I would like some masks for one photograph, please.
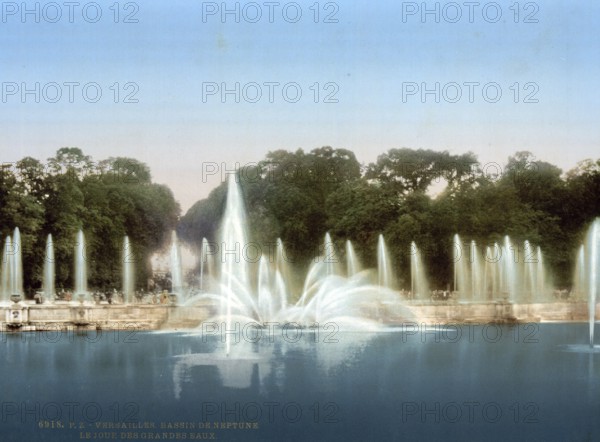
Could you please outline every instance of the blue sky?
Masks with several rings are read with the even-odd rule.
[[[263,16],[257,24],[218,14],[203,18],[202,10],[223,2],[139,2],[135,23],[122,23],[124,16],[135,9],[120,2],[119,24],[114,22],[113,2],[99,2],[103,14],[97,23],[88,23],[76,7],[72,24],[61,1],[63,17],[53,24],[50,5],[36,23],[34,15],[9,14],[5,1],[0,27],[0,81],[6,93],[16,82],[19,91],[0,100],[0,150],[3,162],[11,162],[28,155],[44,160],[62,146],[78,146],[98,160],[117,155],[135,157],[149,164],[156,181],[170,185],[184,210],[218,184],[217,178],[202,180],[202,162],[241,163],[260,160],[270,149],[311,149],[325,145],[354,150],[361,162],[371,162],[381,153],[394,147],[445,149],[458,153],[474,151],[482,162],[503,162],[516,150],[530,150],[539,158],[568,169],[584,158],[599,158],[600,132],[598,121],[599,35],[596,30],[600,9],[597,2],[544,1],[518,4],[520,12],[515,24],[515,2],[498,2],[503,16],[496,24],[486,21],[481,8],[476,8],[471,24],[463,2],[457,2],[464,16],[456,23],[446,22],[441,8],[453,13],[449,2],[440,2],[440,23],[430,14],[423,23],[419,13],[403,18],[402,11],[410,2],[318,2],[319,20],[314,23],[314,1],[299,3],[303,15],[297,23],[288,23],[282,15],[283,1],[275,10],[273,24],[268,21],[268,7],[259,0]],[[220,94],[203,98],[203,82],[233,87],[235,83],[261,85],[263,96],[257,103],[235,102],[231,94],[223,104]],[[463,95],[458,102],[436,101],[431,94],[423,104],[419,94],[403,98],[403,82],[433,85],[460,84]],[[298,83],[303,94],[297,103],[287,102],[276,87],[273,103],[268,100],[265,82]],[[65,82],[98,83],[103,94],[97,103],[86,102],[77,86],[72,104],[68,100]],[[468,99],[466,82],[498,83],[503,97],[496,103],[486,102],[477,86],[472,104]],[[61,84],[62,98],[51,104],[42,94],[37,104],[34,93],[21,98],[22,85],[34,90],[36,81],[41,88],[53,82]],[[127,82],[137,84],[136,103],[122,103]],[[525,83],[535,84],[537,104],[522,102],[534,86],[524,90]],[[337,103],[324,103],[324,96],[335,87]],[[536,23],[523,23],[537,4]],[[336,23],[323,23],[324,16],[335,10]],[[118,104],[110,87],[119,82]],[[310,86],[319,83],[318,104]],[[519,83],[518,103],[510,86]],[[36,2],[24,2],[32,10]],[[231,9],[237,2],[224,2]],[[432,9],[437,2],[425,2]],[[51,85],[45,91],[54,96]]]

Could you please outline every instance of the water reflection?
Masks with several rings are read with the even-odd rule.
[[[316,376],[331,376],[339,368],[349,368],[360,359],[362,353],[368,345],[377,335],[372,333],[336,333],[335,338],[330,335],[325,338],[319,336],[318,332],[304,329],[296,331],[294,337],[285,338],[272,336],[272,340],[266,337],[257,342],[250,342],[242,339],[238,342],[231,342],[228,354],[225,344],[218,338],[214,337],[206,342],[205,352],[196,353],[188,352],[174,356],[173,377],[173,391],[175,399],[180,399],[186,384],[190,385],[195,381],[192,372],[196,367],[212,367],[216,369],[220,386],[227,388],[242,389],[256,387],[261,394],[268,394],[266,385],[282,390],[286,379],[286,361],[299,361],[306,359],[314,361],[317,371],[312,374]]]

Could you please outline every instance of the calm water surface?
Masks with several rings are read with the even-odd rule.
[[[587,328],[585,324],[537,324],[519,327],[474,325],[431,330],[412,326],[383,333],[345,333],[322,330],[317,334],[311,331],[264,331],[258,342],[232,342],[229,356],[220,337],[186,333],[146,332],[89,332],[85,334],[27,333],[2,336],[0,441],[140,440],[232,440],[283,441],[363,441],[468,440],[587,441],[600,440],[600,348],[590,351],[586,344]]]

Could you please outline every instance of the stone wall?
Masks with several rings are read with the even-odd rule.
[[[83,305],[74,303],[35,304],[28,301],[0,307],[0,330],[25,331],[67,329],[75,328],[90,329],[129,329],[144,330],[167,329],[194,329],[211,316],[213,309],[211,305],[186,306],[133,304],[129,305],[87,304]],[[445,323],[532,322],[572,321],[588,322],[588,305],[584,302],[561,302],[538,304],[514,304],[506,302],[497,302],[474,304],[451,302],[412,302],[398,303],[402,308],[402,315],[386,314],[383,323],[396,324],[408,321],[430,324]],[[596,307],[596,317],[600,319],[600,303]],[[390,312],[395,309],[390,305]]]
[[[479,304],[441,303],[413,303],[408,305],[417,321],[427,323],[452,323],[457,322],[461,323],[510,322],[537,322],[576,321],[583,322],[588,321],[588,305],[584,302],[563,302],[528,304],[515,304],[504,302],[483,303]],[[596,308],[596,317],[600,319],[600,303]]]
[[[183,329],[197,325],[208,317],[208,310],[199,308],[185,308],[168,305],[116,305],[102,304],[98,305],[58,303],[54,304],[33,304],[26,301],[8,306],[0,307],[0,326],[1,330],[25,331],[67,329],[75,328],[90,329],[154,330],[162,328],[168,324],[170,329],[179,327],[181,322],[185,322]]]

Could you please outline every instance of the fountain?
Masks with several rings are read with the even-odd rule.
[[[43,284],[44,300],[49,303],[52,303],[54,301],[55,291],[55,273],[54,250],[54,246],[52,236],[50,233],[47,238],[46,253],[44,264],[43,275]]]
[[[247,295],[249,282],[248,273],[248,264],[239,251],[247,244],[247,237],[245,227],[245,214],[242,198],[236,180],[236,175],[230,174],[228,185],[228,192],[224,217],[221,228],[221,285],[221,290],[225,295],[224,299],[227,330],[231,330],[232,309],[236,293]],[[230,350],[230,339],[226,339],[227,354]]]
[[[393,279],[389,255],[387,251],[386,245],[382,234],[380,234],[378,238],[377,252],[378,282],[379,286],[387,288],[391,288],[393,283]]]
[[[87,288],[87,262],[85,248],[85,238],[82,230],[78,230],[75,248],[74,273],[75,271],[75,295],[78,296],[81,302],[85,301],[88,293]]]
[[[518,253],[513,246],[511,240],[507,234],[504,239],[504,244],[502,247],[502,257],[501,264],[502,280],[501,278],[502,286],[501,285],[503,294],[506,293],[507,300],[515,302],[518,294],[517,289],[517,269],[516,264],[518,261]]]
[[[486,247],[485,257],[484,284],[487,299],[493,298],[500,295],[501,291],[500,287],[501,267],[502,250],[498,243],[494,243],[493,246]]]
[[[462,301],[466,301],[471,293],[469,292],[467,286],[468,276],[468,261],[465,253],[464,253],[461,240],[458,234],[455,234],[453,238],[453,249],[454,257],[453,255],[454,267],[454,292],[460,293]]]
[[[181,257],[181,253],[177,236],[176,231],[172,231],[172,240],[170,252],[171,274],[172,287],[171,292],[179,296],[183,296],[183,282]]]
[[[11,268],[12,272],[11,279],[11,295],[23,295],[23,284],[22,263],[22,259],[21,238],[19,228],[15,228],[13,236],[13,263]]]
[[[412,298],[424,300],[429,298],[429,285],[425,273],[420,250],[418,248],[415,242],[411,242],[411,288]]]
[[[326,275],[334,275],[339,274],[338,265],[339,264],[338,253],[329,233],[327,232],[325,236],[323,247],[323,252],[322,259],[326,266]]]
[[[585,265],[588,277],[586,283],[588,294],[589,331],[589,344],[592,349],[594,347],[595,315],[599,281],[598,278],[599,263],[600,241],[600,218],[596,218],[590,227],[586,237],[585,252]]]
[[[453,246],[455,251],[454,270],[454,289],[459,295],[461,301],[486,302],[493,300],[502,300],[514,303],[527,303],[549,301],[549,292],[551,285],[540,246],[534,247],[527,239],[523,244],[523,249],[519,249],[506,235],[502,247],[497,243],[480,249],[474,239],[468,245],[468,254],[461,249],[462,244],[459,235],[454,235]]]
[[[20,328],[28,321],[28,307],[22,302],[23,298],[23,281],[22,266],[21,239],[19,229],[15,227],[12,238],[9,235],[6,239],[2,262],[2,301],[12,301],[7,310],[5,318],[7,326],[11,328]]]
[[[540,246],[537,246],[536,251],[537,262],[536,269],[536,285],[534,288],[534,293],[538,300],[545,300],[548,290],[548,273],[547,273],[543,256]]]
[[[382,313],[412,318],[410,311],[401,305],[399,293],[390,288],[393,280],[389,258],[381,236],[378,247],[380,284],[373,284],[370,271],[361,270],[359,261],[350,243],[346,243],[346,272],[341,271],[337,251],[329,233],[325,234],[320,256],[316,257],[309,268],[297,302],[290,302],[292,279],[285,249],[281,240],[277,239],[275,259],[269,259],[263,254],[255,264],[240,254],[248,240],[242,197],[235,176],[229,178],[226,207],[220,231],[219,242],[221,250],[218,260],[220,279],[216,287],[210,286],[210,292],[196,294],[187,304],[210,301],[216,307],[211,320],[223,321],[226,330],[232,330],[233,322],[252,323],[262,327],[267,323],[291,323],[298,327],[308,327],[318,323],[335,322],[337,326],[352,330],[373,330],[381,328],[379,321],[384,319]],[[231,350],[230,340],[226,337],[226,352]],[[201,277],[205,280],[205,274],[201,263]]]
[[[4,302],[8,301],[11,293],[11,270],[13,262],[12,258],[13,254],[12,245],[12,240],[10,236],[7,236],[5,242],[2,257],[1,287],[1,294],[0,292],[1,300]]]
[[[122,255],[123,263],[122,267],[123,279],[123,283],[122,288],[124,300],[125,303],[132,303],[135,292],[135,270],[134,265],[135,259],[128,236],[125,236],[123,246],[123,257]]]
[[[199,287],[201,292],[206,291],[209,287],[209,282],[207,277],[207,273],[210,277],[214,277],[214,260],[212,255],[213,253],[212,249],[207,239],[203,237],[202,241],[200,259],[200,270]]]
[[[2,259],[2,272],[1,281],[2,301],[21,299],[23,295],[22,255],[21,250],[21,239],[19,229],[15,228],[12,236],[7,236],[4,247],[4,251]]]
[[[285,281],[291,281],[292,277],[292,270],[290,266],[289,260],[286,254],[282,240],[278,237],[276,241],[275,265],[276,271],[278,274],[277,278],[279,278]]]
[[[535,256],[531,245],[527,239],[524,243],[524,281],[523,290],[530,300],[536,291],[537,283],[537,275],[536,277],[537,264],[536,266],[537,259],[531,259]]]
[[[476,242],[472,239],[470,246],[470,253],[471,275],[471,296],[474,301],[482,301],[485,296],[484,281],[480,254],[479,254]]]
[[[347,273],[348,277],[352,277],[361,271],[361,266],[351,241],[347,239],[346,244],[346,251]]]

